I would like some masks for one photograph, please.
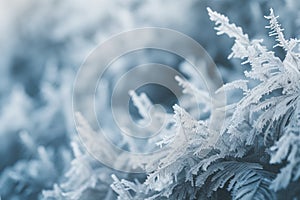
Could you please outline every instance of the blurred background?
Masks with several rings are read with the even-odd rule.
[[[150,27],[160,27],[173,29],[181,32],[191,37],[204,47],[217,65],[225,82],[237,79],[243,75],[243,70],[248,67],[241,65],[239,60],[227,60],[233,41],[225,36],[217,37],[205,9],[209,7],[228,16],[231,21],[243,28],[250,38],[263,38],[265,44],[269,47],[274,46],[274,40],[268,37],[268,31],[264,28],[269,22],[263,18],[269,14],[269,9],[273,8],[276,15],[280,15],[279,22],[283,25],[286,38],[300,37],[300,2],[296,0],[277,0],[273,1],[263,0],[208,0],[165,1],[155,0],[59,0],[40,1],[36,0],[12,0],[8,1],[0,0],[0,7],[0,189],[1,200],[12,199],[41,199],[45,198],[78,199],[114,199],[114,194],[110,189],[110,169],[101,168],[100,173],[92,171],[100,167],[93,167],[88,172],[75,167],[83,177],[71,178],[67,173],[75,165],[74,161],[83,150],[75,141],[76,133],[74,126],[72,107],[72,89],[76,73],[81,64],[92,49],[115,34],[135,28]],[[120,74],[132,67],[139,64],[155,62],[171,66],[185,73],[186,64],[182,58],[165,52],[143,51],[124,58],[117,65],[107,76],[107,87],[101,88],[99,96],[111,92],[111,85]],[[159,88],[145,87],[143,91],[149,91],[151,99],[155,99],[169,108],[170,101],[165,99],[171,98],[172,94]],[[92,183],[86,178],[91,173],[104,175]],[[279,48],[274,50],[279,57],[283,57],[283,53]],[[186,77],[192,79],[192,75],[186,73]],[[106,116],[105,108],[101,115]],[[62,193],[67,196],[59,197]]]

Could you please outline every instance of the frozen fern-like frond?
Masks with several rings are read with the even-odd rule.
[[[22,151],[26,152],[24,159],[20,160],[10,167],[4,169],[0,177],[0,195],[4,199],[33,199],[37,198],[37,194],[44,188],[49,188],[57,179],[62,166],[54,164],[54,159],[60,159],[66,162],[70,162],[70,158],[65,148],[58,148],[56,151],[60,152],[59,156],[55,157],[55,151],[52,147],[47,147],[36,144],[36,140],[26,131],[22,131],[20,134],[20,141],[23,145]]]
[[[229,91],[235,89],[240,89],[245,92],[249,91],[248,90],[248,81],[246,80],[237,80],[232,82],[231,82],[224,85],[219,89],[215,92],[217,93],[223,91]]]
[[[138,120],[138,123],[143,124],[148,124],[147,131],[151,133],[156,132],[155,128],[161,124],[165,123],[166,126],[170,124],[172,120],[169,120],[172,118],[170,114],[166,113],[164,110],[159,108],[160,107],[155,107],[155,106],[149,98],[146,93],[137,94],[135,91],[131,90],[130,89],[129,94],[132,100],[133,104],[137,109],[139,114],[141,115],[142,119]],[[133,126],[129,128],[133,129]]]
[[[199,148],[205,144],[206,146],[205,141],[208,136],[208,133],[206,129],[204,124],[195,120],[183,109],[176,105],[174,107],[175,113],[174,117],[176,121],[177,133],[174,138],[168,146],[169,148],[162,151],[166,151],[166,155],[162,158],[161,158],[157,164],[157,167],[152,167],[158,169],[153,172],[149,176],[146,181],[152,188],[156,190],[161,190],[164,186],[161,181],[168,181],[163,184],[171,184],[176,180],[174,180],[183,169],[189,165],[188,161],[185,159],[189,159],[193,160],[194,155],[198,150],[195,148]]]
[[[142,116],[143,120],[150,120],[149,117],[149,112],[150,108],[154,105],[152,103],[145,93],[142,93],[139,95],[135,93],[137,92],[133,91],[129,91],[129,95],[130,95],[135,106],[138,110],[140,115]]]
[[[243,94],[238,101],[231,106],[233,111],[226,116],[224,129],[217,133],[208,126],[210,119],[197,120],[183,108],[176,105],[174,107],[174,117],[175,125],[171,130],[176,133],[168,135],[167,139],[162,142],[167,145],[163,149],[147,162],[145,168],[148,175],[143,184],[129,182],[115,178],[115,182],[112,186],[119,195],[119,199],[219,199],[219,194],[227,190],[233,199],[276,199],[278,195],[277,190],[288,186],[299,179],[299,146],[298,142],[299,124],[297,120],[299,105],[299,86],[300,78],[298,53],[292,49],[291,44],[295,46],[297,40],[285,40],[276,17],[276,21],[271,22],[271,30],[276,32],[277,39],[281,42],[279,46],[287,50],[286,58],[282,60],[262,45],[262,40],[250,40],[247,34],[244,34],[241,28],[229,23],[228,18],[208,8],[211,20],[215,21],[218,34],[226,34],[235,40],[230,57],[243,59],[251,65],[251,70],[245,72],[247,80],[237,80],[222,87],[219,91],[227,91],[233,89],[241,89]],[[209,95],[201,92],[191,84],[178,77],[177,80],[184,89],[184,95],[191,95],[198,96],[198,103],[210,104]],[[280,166],[284,166],[281,172],[276,178],[276,174]],[[289,177],[282,182],[285,173],[289,173]],[[285,48],[284,45],[289,45],[289,49]],[[269,19],[274,20],[274,16]],[[269,146],[273,146],[270,151]]]
[[[287,187],[294,182],[299,180],[300,175],[299,164],[300,156],[299,135],[300,125],[299,121],[300,93],[300,59],[298,51],[294,49],[299,44],[299,40],[295,39],[286,40],[283,34],[283,30],[271,8],[270,16],[265,17],[270,21],[270,25],[266,27],[271,29],[270,36],[276,36],[277,45],[286,51],[286,55],[283,61],[276,57],[273,52],[269,51],[257,41],[250,41],[244,44],[245,56],[236,56],[242,59],[246,57],[251,66],[251,71],[244,74],[251,79],[259,79],[258,83],[244,93],[244,95],[238,103],[237,101],[233,114],[230,118],[227,128],[224,132],[229,133],[230,141],[232,141],[232,151],[241,147],[252,146],[257,139],[261,140],[264,136],[265,148],[273,145],[270,150],[271,156],[270,164],[281,164],[285,165],[269,187],[276,191]],[[227,18],[210,10],[209,11],[211,18],[218,26],[218,30],[232,37],[233,33],[242,33],[242,31],[229,23]],[[245,35],[235,34],[235,45],[241,45],[240,40],[247,41]],[[258,144],[262,143],[259,140]]]
[[[178,83],[179,86],[183,87],[183,93],[186,94],[196,97],[197,103],[202,104],[206,107],[203,108],[203,112],[209,112],[212,106],[212,99],[207,91],[201,90],[200,90],[193,85],[187,81],[182,79],[181,77],[177,76],[175,78]]]
[[[251,45],[250,44],[250,41],[247,34],[244,34],[241,28],[236,26],[235,24],[231,24],[229,23],[229,19],[225,16],[213,11],[209,8],[207,8],[209,15],[211,20],[215,22],[217,26],[214,28],[217,30],[217,34],[220,35],[226,33],[229,37],[237,39],[236,40],[235,46],[231,49],[233,50],[232,54],[229,55],[229,58],[234,57],[238,57],[243,58],[248,57],[246,51],[247,53],[247,46]]]
[[[284,134],[276,143],[271,149],[271,158],[270,163],[276,164],[279,163],[287,162],[286,166],[283,167],[270,187],[276,191],[285,188],[292,182],[298,181],[300,177],[300,101],[298,100],[297,108],[293,116],[291,117],[289,125],[285,127]]]
[[[283,33],[284,29],[282,27],[281,29],[281,24],[279,24],[278,20],[277,20],[279,16],[275,16],[274,13],[273,9],[270,9],[270,14],[269,16],[265,16],[265,18],[269,20],[270,24],[271,25],[265,27],[271,29],[270,33],[269,31],[269,36],[276,36],[276,41],[279,43],[274,46],[274,47],[278,47],[277,46],[284,48],[286,51],[290,50],[289,46],[289,42],[285,39]]]
[[[111,179],[109,175],[112,173],[112,170],[108,168],[102,166],[95,160],[86,152],[85,153],[75,141],[72,144],[73,152],[76,157],[72,160],[70,169],[66,172],[63,180],[58,184],[54,184],[53,190],[47,190],[43,191],[43,195],[44,199],[56,199],[61,200],[68,199],[73,200],[86,199],[87,197],[90,199],[95,199],[99,198],[104,199],[106,198],[109,199],[113,197],[113,193],[111,189],[110,190]],[[93,197],[88,197],[89,195],[93,195]]]
[[[270,9],[270,14],[269,16],[265,16],[265,18],[269,20],[270,25],[265,27],[270,29],[269,36],[274,36],[276,37],[276,41],[279,42],[273,47],[280,47],[284,49],[287,53],[285,61],[285,70],[291,71],[291,68],[293,72],[299,73],[300,68],[299,65],[299,61],[300,57],[299,50],[295,49],[298,44],[300,43],[299,39],[294,39],[286,40],[283,33],[284,29],[282,27],[281,29],[281,24],[277,20],[279,16],[275,16],[274,13],[273,9]]]
[[[213,144],[209,145],[207,140],[210,136],[206,121],[197,121],[182,108],[176,105],[175,104],[174,109],[175,113],[174,118],[176,122],[176,133],[159,155],[155,154],[152,161],[147,163],[146,170],[148,172],[148,176],[144,184],[144,188],[140,195],[138,192],[132,199],[139,199],[136,197],[144,195],[143,199],[156,199],[160,197],[163,197],[175,199],[182,197],[181,199],[194,199],[195,193],[195,189],[193,186],[193,173],[197,173],[197,169],[192,169],[192,167],[197,165],[200,161],[209,158],[208,153],[213,150]],[[123,186],[121,187],[120,182],[115,180],[120,191],[118,193],[124,195],[125,193]],[[180,188],[186,192],[183,193],[175,193],[176,188]],[[205,165],[204,161],[201,165]],[[201,169],[201,166],[197,167]]]
[[[273,52],[267,50],[265,46],[261,45],[262,40],[250,40],[247,34],[243,34],[242,28],[238,27],[234,24],[230,24],[229,19],[225,16],[218,13],[208,8],[208,13],[211,20],[215,22],[216,26],[217,33],[218,35],[225,34],[230,37],[235,39],[235,42],[232,48],[232,52],[228,58],[234,58],[247,59],[242,64],[250,63],[252,67],[252,71],[245,74],[252,79],[265,80],[272,74],[275,69],[283,65],[282,64],[279,58],[275,57]],[[259,70],[257,74],[255,70]],[[265,73],[261,74],[262,70]]]
[[[135,184],[131,183],[132,184],[127,184],[129,183],[128,181],[124,182],[124,180],[120,181],[113,173],[112,177],[114,181],[112,185],[111,186],[114,191],[119,195],[118,199],[129,200],[133,200],[133,198],[131,194],[130,194],[128,190],[130,189],[135,190]]]
[[[242,59],[247,58],[246,62],[249,62],[251,66],[251,71],[244,73],[249,79],[258,79],[260,82],[253,87],[245,91],[244,96],[235,106],[235,110],[230,120],[227,130],[230,134],[232,141],[234,140],[232,149],[238,148],[238,146],[234,147],[235,144],[242,145],[252,145],[258,135],[264,134],[266,143],[271,144],[278,140],[287,121],[295,106],[295,103],[299,95],[299,91],[300,71],[297,69],[299,65],[299,59],[292,51],[288,50],[286,58],[282,61],[274,55],[273,51],[267,51],[266,47],[261,45],[261,41],[256,40],[252,41],[248,40],[248,36],[243,34],[242,30],[234,25],[230,24],[228,18],[222,15],[208,9],[211,20],[215,21],[217,26],[218,33],[225,33],[230,37],[235,37],[235,44],[233,48],[233,55],[238,58]],[[272,34],[275,30],[278,39],[283,44],[279,46],[286,46],[287,43],[283,36],[280,26],[272,10],[269,18],[271,21]],[[241,143],[237,142],[236,138],[240,139]],[[224,85],[224,89],[229,86]],[[236,45],[241,47],[237,49]],[[242,51],[243,53],[237,54]]]
[[[196,186],[201,187],[207,187],[208,196],[212,196],[212,193],[216,191],[220,188],[225,188],[230,191],[233,199],[241,199],[245,200],[260,199],[271,200],[276,199],[275,193],[269,189],[269,185],[270,185],[273,178],[273,174],[263,170],[259,164],[253,163],[230,161],[219,162],[208,167],[207,171],[206,171],[199,175],[196,179]]]
[[[123,179],[119,180],[116,175],[115,176],[113,173],[112,178],[114,181],[111,185],[112,189],[118,194],[118,200],[135,200],[150,199],[146,197],[148,197],[152,196],[150,191],[148,191],[146,187],[137,180],[135,180],[135,182],[128,181]]]

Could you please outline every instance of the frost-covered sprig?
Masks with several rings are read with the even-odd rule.
[[[171,129],[176,132],[171,139],[166,142],[166,145],[159,154],[154,154],[153,158],[147,162],[146,169],[148,176],[146,180],[143,184],[143,189],[136,191],[137,186],[133,184],[128,185],[116,179],[114,183],[114,189],[119,195],[119,199],[140,199],[138,198],[147,199],[167,198],[176,199],[194,199],[203,188],[206,188],[199,185],[197,187],[195,180],[200,175],[206,171],[211,164],[223,160],[226,156],[230,156],[229,147],[225,139],[227,136],[223,135],[224,139],[215,137],[214,131],[209,129],[208,120],[196,120],[183,108],[177,105],[173,107],[174,111],[175,129]],[[198,91],[196,95],[204,94],[208,94],[202,90],[201,92],[189,83],[177,78],[179,84],[183,86],[185,90],[194,91]],[[209,102],[198,98],[199,102],[197,103]],[[131,196],[128,190],[133,191],[135,195]],[[184,192],[175,192],[180,189]],[[211,174],[205,178],[208,178]]]
[[[287,164],[277,176],[271,186],[275,191],[285,188],[294,181],[298,181],[300,176],[299,165],[300,154],[299,135],[300,126],[299,121],[300,88],[299,84],[300,80],[300,58],[296,48],[299,44],[299,40],[295,39],[286,40],[283,34],[283,30],[271,8],[270,15],[266,17],[270,22],[270,25],[266,27],[271,29],[270,36],[276,36],[277,46],[282,48],[286,51],[286,55],[283,61],[274,56],[274,52],[268,52],[264,46],[256,42],[251,42],[247,40],[248,36],[242,34],[241,29],[233,25],[229,24],[229,20],[225,17],[208,9],[211,18],[218,26],[217,30],[221,33],[227,33],[230,37],[235,36],[235,46],[232,48],[234,56],[242,59],[246,58],[252,68],[250,72],[245,72],[246,76],[253,80],[257,78],[260,82],[252,88],[247,88],[244,92],[244,97],[237,103],[229,124],[226,131],[229,133],[233,146],[232,150],[238,149],[239,146],[252,145],[259,135],[264,135],[265,144],[270,145],[276,144],[271,149],[271,164],[278,163],[282,164],[287,160]],[[231,87],[241,88],[237,82],[233,82]],[[239,137],[239,143],[235,140]],[[243,51],[243,54],[237,51]],[[239,41],[247,41],[242,43]],[[229,87],[225,85],[223,88]]]
[[[235,43],[232,49],[232,55],[237,58],[246,59],[245,63],[249,62],[251,66],[251,71],[244,74],[251,79],[258,79],[260,82],[252,88],[243,87],[244,92],[244,96],[236,105],[235,111],[230,120],[231,123],[227,129],[233,139],[239,134],[240,140],[250,146],[254,141],[257,135],[264,133],[266,142],[272,143],[278,139],[278,135],[282,134],[282,125],[286,122],[290,112],[292,112],[299,95],[299,89],[300,71],[297,69],[299,65],[299,60],[295,53],[291,50],[289,42],[284,39],[282,31],[272,10],[270,15],[266,18],[270,20],[271,35],[276,35],[279,42],[279,46],[284,47],[288,50],[286,58],[282,61],[274,55],[272,51],[267,51],[265,47],[260,44],[262,42],[256,40],[252,41],[248,40],[248,36],[242,33],[242,29],[234,25],[230,24],[228,18],[213,11],[208,9],[209,14],[212,20],[216,22],[218,33],[221,34],[225,33],[231,37],[235,37]],[[228,84],[232,87],[240,88],[239,80]],[[223,88],[229,87],[226,84]],[[290,40],[294,42],[295,40]]]
[[[215,190],[216,191],[220,188],[225,188],[229,191],[231,191],[232,199],[250,199],[248,200],[256,199],[260,199],[271,200],[276,199],[276,193],[269,190],[269,186],[275,174],[263,170],[262,166],[256,163],[252,163],[232,161],[225,161],[210,165],[206,171],[205,171],[197,177],[195,182],[196,186],[201,187],[205,187],[207,190],[207,194],[210,198]]]
[[[278,43],[273,47],[282,47],[285,51],[289,51],[291,50],[290,46],[289,41],[286,40],[283,34],[284,29],[282,27],[281,29],[281,24],[279,24],[278,20],[277,20],[279,16],[275,16],[274,13],[273,9],[270,9],[270,14],[269,16],[265,16],[265,18],[269,20],[270,24],[271,25],[265,27],[271,29],[270,33],[269,31],[269,36],[276,36],[276,40]]]
[[[187,81],[183,80],[181,77],[177,76],[175,78],[179,85],[179,86],[183,87],[183,93],[188,95],[195,96],[197,104],[202,104],[204,107],[202,112],[210,112],[213,105],[212,101],[213,101],[208,92],[204,90],[200,90],[197,88],[192,84]]]
[[[166,153],[159,157],[154,157],[154,166],[148,169],[149,174],[144,184],[134,183],[123,180],[119,180],[115,177],[113,188],[118,194],[120,199],[164,199],[194,199],[199,198],[204,199],[211,198],[214,193],[219,189],[225,188],[225,185],[229,184],[228,191],[230,191],[234,199],[260,199],[264,197],[264,199],[274,199],[275,194],[268,188],[274,175],[262,169],[262,166],[256,163],[252,163],[231,161],[226,161],[224,156],[221,152],[227,150],[224,146],[224,142],[220,142],[215,145],[208,145],[207,143],[210,136],[209,130],[205,121],[197,121],[190,116],[184,109],[176,105],[174,107],[177,132],[167,149],[162,150]]]
[[[299,181],[300,175],[300,101],[298,100],[297,106],[295,111],[291,118],[289,123],[284,129],[284,134],[276,143],[271,149],[271,158],[270,163],[274,164],[287,162],[287,165],[285,165],[272,183],[271,188],[276,191],[285,188],[292,182]]]
[[[244,73],[251,80],[238,80],[223,86],[220,90],[227,90],[238,88],[243,90],[243,96],[233,107],[233,114],[227,116],[225,128],[216,139],[216,143],[209,145],[209,138],[213,135],[206,125],[205,121],[196,121],[182,108],[175,106],[176,133],[164,153],[159,157],[153,158],[152,165],[148,166],[148,175],[141,192],[130,198],[138,200],[137,196],[141,196],[145,199],[170,198],[193,199],[200,196],[204,199],[213,195],[219,189],[228,185],[227,190],[230,191],[233,199],[275,199],[277,195],[275,192],[298,180],[300,176],[299,167],[299,132],[300,128],[299,117],[299,84],[300,80],[299,63],[299,54],[293,50],[298,41],[294,39],[288,41],[284,39],[282,31],[272,10],[270,16],[265,17],[270,20],[271,35],[276,35],[278,46],[283,48],[287,51],[285,59],[281,61],[274,53],[261,44],[262,40],[255,40],[251,41],[247,35],[243,33],[242,29],[230,23],[227,17],[208,9],[211,20],[216,21],[218,34],[224,33],[236,39],[230,57],[245,59],[251,66],[251,71]],[[116,184],[120,186],[117,192],[121,196],[127,192],[123,190],[137,190],[134,187],[116,180]],[[288,162],[274,180],[276,168],[269,164],[278,163],[282,164],[286,159]],[[179,79],[179,83],[185,88],[186,92],[197,91],[194,87]],[[271,160],[268,159],[264,150],[275,144],[270,150]],[[249,81],[258,80],[254,86],[250,87]],[[270,171],[263,169],[262,165],[269,165]],[[181,196],[175,191],[182,188]],[[247,162],[252,160],[253,164]],[[264,140],[266,145],[260,140]],[[238,161],[236,157],[241,157]]]
[[[65,174],[65,177],[58,183],[54,184],[52,190],[43,190],[43,199],[56,199],[61,200],[68,199],[72,200],[89,198],[90,199],[95,199],[99,198],[104,199],[111,199],[115,196],[110,188],[111,181],[110,174],[114,172],[110,169],[100,164],[89,154],[80,147],[76,141],[71,144],[75,158],[71,161],[71,165],[69,169]]]
[[[213,145],[208,145],[209,132],[206,121],[197,121],[182,108],[175,104],[174,109],[174,118],[176,122],[176,133],[159,155],[155,154],[152,161],[148,161],[146,168],[148,175],[147,179],[143,184],[143,191],[136,192],[136,196],[132,197],[132,199],[139,199],[138,196],[143,196],[143,199],[155,199],[161,197],[171,198],[174,194],[176,197],[176,192],[174,192],[174,188],[180,187],[185,189],[185,193],[181,194],[183,199],[190,197],[192,198],[195,194],[195,188],[193,188],[193,177],[201,167],[205,167],[206,162],[202,162],[202,165],[197,165],[204,158],[209,158],[211,157],[206,155],[213,150]],[[125,186],[121,187],[123,184],[117,180],[115,180],[115,186],[120,186],[115,191],[119,194],[121,199],[128,198],[128,192],[124,191]],[[128,188],[127,183],[126,186],[129,190],[135,191],[136,186]],[[195,165],[198,169],[193,168]]]
[[[1,197],[9,199],[34,199],[43,188],[49,188],[53,182],[57,179],[62,167],[64,162],[70,162],[70,156],[66,148],[59,148],[55,150],[51,147],[45,147],[41,145],[37,145],[36,142],[29,133],[25,131],[21,131],[19,135],[22,146],[22,150],[26,152],[23,159],[18,161],[12,166],[5,168],[1,174],[0,179]],[[59,165],[55,165],[54,162],[55,159],[64,161]],[[57,150],[59,156],[54,155]]]

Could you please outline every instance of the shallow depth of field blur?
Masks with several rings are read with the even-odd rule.
[[[97,45],[118,33],[136,28],[151,27],[160,27],[173,29],[189,36],[201,44],[213,59],[222,75],[224,83],[238,79],[243,76],[243,71],[248,65],[242,67],[238,59],[227,60],[233,41],[226,36],[217,36],[206,10],[207,7],[227,15],[231,21],[243,28],[250,38],[263,38],[266,45],[271,49],[274,44],[274,40],[268,36],[268,31],[264,28],[269,22],[263,17],[268,15],[270,7],[280,16],[279,20],[283,27],[286,38],[300,37],[300,4],[298,0],[277,0],[273,1],[263,0],[224,0],[193,0],[179,1],[167,0],[163,1],[155,0],[50,0],[46,1],[32,0],[2,0],[0,4],[0,196],[2,200],[11,199],[43,199],[48,194],[42,191],[53,191],[58,184],[65,181],[65,187],[74,193],[68,193],[68,199],[116,199],[116,194],[110,189],[112,169],[101,168],[102,182],[98,188],[75,180],[64,181],[69,177],[65,174],[71,167],[76,153],[74,149],[84,150],[77,138],[72,110],[72,92],[74,80],[78,69],[91,50]],[[155,62],[168,65],[184,72],[186,64],[182,58],[165,52],[144,50],[120,59],[113,70],[107,73],[107,86],[99,91],[100,97],[112,92],[110,84],[114,84],[123,72],[137,65],[151,62]],[[148,92],[151,99],[164,105],[168,112],[172,113],[172,106],[175,102],[170,93],[164,88],[144,87],[142,90]],[[274,49],[277,56],[283,58],[284,52],[280,49]],[[130,178],[130,176],[121,172],[114,172],[121,177]],[[100,108],[100,116],[106,116],[106,109]],[[130,112],[137,118],[136,110],[132,107]],[[105,123],[108,127],[111,120],[108,116]],[[193,78],[191,74],[186,74],[186,79]],[[79,174],[85,174],[84,170]]]

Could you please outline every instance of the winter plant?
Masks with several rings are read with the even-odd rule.
[[[119,199],[222,199],[230,198],[237,199],[297,199],[300,195],[300,101],[300,67],[299,40],[295,39],[288,40],[284,37],[283,30],[271,8],[270,15],[265,17],[269,22],[269,36],[274,36],[276,40],[276,47],[282,48],[286,53],[284,59],[277,58],[275,53],[269,50],[262,44],[263,40],[250,40],[247,34],[243,33],[242,29],[230,23],[228,18],[208,8],[210,19],[215,22],[218,35],[226,34],[235,41],[229,58],[237,58],[242,59],[244,65],[250,64],[251,69],[245,71],[245,79],[227,83],[216,92],[224,91],[228,92],[233,89],[242,89],[242,95],[233,103],[227,106],[225,124],[216,137],[214,131],[208,127],[209,119],[201,120],[196,120],[183,108],[177,105],[174,106],[174,117],[175,124],[173,130],[177,133],[163,142],[168,144],[168,148],[163,149],[162,157],[157,156],[153,157],[153,161],[147,163],[145,168],[148,174],[143,184],[120,180],[113,175],[114,182],[111,187],[119,194]],[[177,78],[186,91],[191,91],[190,85]],[[216,142],[211,144],[213,137]],[[192,93],[198,92],[194,89]]]
[[[298,39],[286,39],[292,36],[299,36],[299,14],[300,4],[298,0],[271,1],[264,0],[242,1],[177,1],[147,1],[131,0],[124,2],[120,0],[112,1],[54,1],[41,2],[36,0],[0,2],[1,19],[0,28],[1,35],[0,83],[0,156],[0,199],[57,199],[61,200],[94,199],[147,200],[154,199],[300,199],[300,47]],[[192,36],[204,46],[217,64],[227,84],[217,90],[216,94],[226,92],[229,104],[220,110],[227,110],[224,123],[210,126],[213,106],[208,92],[199,87],[199,82],[187,65],[171,56],[157,54],[138,56],[131,60],[123,60],[122,67],[108,75],[107,84],[101,91],[102,97],[111,92],[109,83],[114,81],[135,62],[147,61],[149,57],[159,60],[163,57],[167,64],[177,65],[180,71],[187,75],[187,80],[180,77],[174,77],[183,89],[182,104],[173,106],[173,112],[166,115],[167,122],[160,134],[143,145],[138,146],[125,137],[114,137],[118,145],[133,150],[141,150],[146,151],[157,146],[162,149],[149,160],[132,160],[121,155],[110,155],[119,165],[139,167],[145,170],[145,174],[133,174],[117,171],[107,167],[96,160],[88,153],[75,134],[71,104],[72,85],[76,69],[90,49],[109,36],[120,31],[142,26],[156,26],[172,28]],[[147,94],[130,91],[131,98],[141,117],[141,123],[148,120],[148,112],[153,103]],[[79,113],[80,123],[79,128],[94,144],[99,145],[88,123]],[[262,38],[265,40],[252,39],[239,27],[230,23],[227,17],[208,9],[209,16],[204,11],[207,6],[219,10],[223,9],[236,23],[245,24],[244,28],[251,38]],[[268,7],[273,7],[286,30],[284,31],[272,9],[266,17],[268,36],[263,28],[263,14]],[[217,35],[228,35],[229,39],[224,37],[216,38],[209,28],[202,31],[204,26],[209,26],[209,17],[216,24]],[[101,115],[106,116],[108,112],[106,99],[102,99]],[[233,38],[234,42],[229,61],[225,59]],[[268,50],[267,45],[275,40],[274,50]],[[195,115],[197,106],[202,108],[201,116]],[[190,97],[197,97],[195,106]],[[161,120],[161,113],[156,113],[157,120]],[[108,125],[112,118],[106,117]],[[245,70],[244,76],[239,73]],[[109,129],[112,133],[117,130]]]

